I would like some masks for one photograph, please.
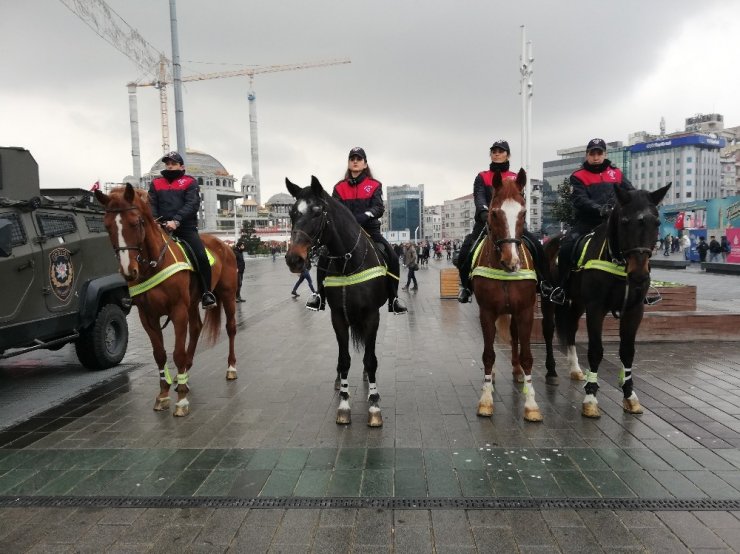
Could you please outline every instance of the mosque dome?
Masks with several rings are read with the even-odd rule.
[[[288,205],[292,206],[295,202],[295,199],[290,195],[286,193],[277,193],[269,198],[269,200],[264,204],[267,206]]]
[[[185,164],[186,172],[191,175],[195,175],[228,177],[231,175],[218,160],[209,154],[197,150],[187,149]],[[151,173],[158,174],[166,166],[159,158],[156,163],[152,166]]]

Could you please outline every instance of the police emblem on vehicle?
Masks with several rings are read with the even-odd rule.
[[[73,289],[74,275],[74,267],[72,261],[72,256],[69,250],[63,247],[59,247],[51,251],[49,255],[50,259],[50,280],[55,296],[65,302],[69,297]]]

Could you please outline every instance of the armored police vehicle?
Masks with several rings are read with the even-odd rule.
[[[89,200],[56,200],[40,195],[38,165],[29,151],[15,147],[0,147],[0,359],[39,349],[55,350],[71,342],[75,344],[77,356],[84,367],[91,369],[104,369],[117,365],[125,355],[128,341],[127,315],[131,306],[126,282],[118,272],[118,264],[104,226],[102,209]]]

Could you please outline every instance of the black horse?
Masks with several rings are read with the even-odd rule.
[[[584,380],[576,355],[575,340],[580,318],[585,312],[588,334],[588,354],[589,370],[585,376],[586,381],[582,413],[585,417],[596,418],[600,417],[596,394],[598,389],[597,372],[603,357],[602,331],[604,318],[610,312],[619,318],[619,332],[620,338],[619,357],[622,364],[619,379],[624,395],[623,408],[627,413],[640,414],[643,410],[635,393],[631,376],[635,350],[635,338],[643,317],[645,298],[651,282],[649,261],[658,236],[659,220],[657,207],[670,188],[671,183],[653,192],[641,190],[626,191],[619,187],[615,187],[617,201],[606,222],[597,227],[587,241],[584,255],[571,275],[568,292],[571,302],[555,308],[555,326],[561,346],[566,346],[571,379]],[[543,326],[548,356],[548,369],[555,364],[552,355],[552,331],[544,328],[552,329],[551,310],[543,311]],[[554,239],[545,247],[553,275],[557,274],[557,251],[560,240]]]
[[[350,333],[356,350],[365,345],[363,361],[369,384],[368,400],[369,404],[368,425],[372,427],[382,426],[382,416],[378,403],[380,399],[376,382],[377,358],[375,354],[375,346],[380,317],[379,308],[387,302],[386,267],[371,238],[356,221],[352,213],[342,204],[325,192],[317,178],[312,176],[310,187],[302,188],[286,180],[287,189],[296,200],[290,211],[292,225],[291,244],[286,255],[286,262],[293,273],[300,273],[312,254],[320,253],[319,266],[327,271],[324,283],[326,299],[331,311],[331,319],[339,347],[336,388],[341,391],[336,423],[348,425],[351,421],[349,398],[348,373],[351,361],[349,349]]]

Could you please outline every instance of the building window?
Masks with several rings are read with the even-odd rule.
[[[686,194],[687,199],[692,197],[692,193],[693,192],[689,191]]]
[[[692,168],[688,168],[687,167],[686,172],[687,175],[692,174]]]
[[[665,172],[665,176],[670,176],[670,170],[666,170]]]
[[[687,188],[688,186],[692,186],[692,181],[690,180],[686,180],[686,184]]]
[[[692,163],[693,159],[691,156],[689,156],[686,158],[686,162],[688,163]]]
[[[661,160],[657,160],[657,166],[661,166]]]
[[[649,167],[653,167],[653,162],[651,159],[649,162]]]

